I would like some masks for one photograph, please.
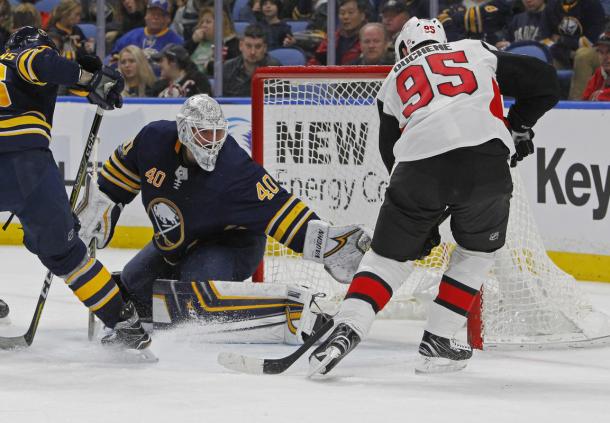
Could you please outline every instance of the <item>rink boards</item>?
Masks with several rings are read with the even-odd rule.
[[[519,167],[533,214],[550,255],[560,266],[580,279],[610,281],[610,144],[607,137],[610,132],[610,105],[576,102],[563,102],[541,119],[535,127],[536,154],[522,162]],[[147,122],[162,119],[173,119],[182,100],[127,99],[124,108],[105,114],[100,131],[101,142],[97,159],[102,162],[121,143],[134,137]],[[94,115],[94,107],[68,97],[57,104],[54,122],[51,148],[68,185],[74,177],[82,151],[82,147]],[[150,240],[152,232],[141,204],[137,198],[123,213],[111,246],[138,248]],[[222,102],[231,135],[246,149],[250,149],[251,109],[249,99],[228,99]],[[0,232],[0,244],[20,244],[22,236],[17,224],[13,223],[6,232]],[[5,221],[8,214],[0,212],[0,222]]]

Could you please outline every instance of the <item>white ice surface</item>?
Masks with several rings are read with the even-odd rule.
[[[87,313],[63,282],[57,278],[52,286],[35,341],[29,349],[17,351],[0,351],[0,423],[43,422],[163,423],[200,422],[362,422],[375,423],[398,422],[511,422],[610,422],[610,349],[516,352],[478,352],[464,372],[448,375],[421,376],[413,374],[413,363],[421,333],[421,322],[377,321],[371,335],[324,380],[305,380],[306,360],[301,360],[281,376],[258,376],[237,374],[218,366],[216,359],[218,351],[234,351],[262,357],[279,357],[291,352],[295,347],[280,345],[229,345],[207,344],[187,329],[156,334],[152,347],[161,361],[153,365],[123,364],[86,339]],[[2,336],[23,334],[30,321],[46,270],[22,247],[0,247],[0,294],[11,306],[12,326],[0,327]],[[610,284],[585,284],[586,288],[598,309],[610,313]],[[129,250],[107,250],[98,255],[111,270],[118,270],[135,252]]]

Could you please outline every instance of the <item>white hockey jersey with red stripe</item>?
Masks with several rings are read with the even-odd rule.
[[[395,144],[393,150],[396,162],[417,160],[438,155],[456,148],[479,145],[495,138],[501,139],[509,149],[511,157],[515,150],[512,138],[503,120],[503,102],[496,79],[497,58],[477,40],[463,40],[444,44],[432,44],[419,48],[397,63],[387,77],[376,98],[383,102],[383,112],[394,117],[398,120],[402,135]]]

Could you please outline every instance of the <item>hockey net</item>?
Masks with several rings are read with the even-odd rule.
[[[282,67],[259,69],[253,79],[252,125],[253,155],[283,187],[306,202],[322,218],[335,224],[362,223],[373,229],[388,181],[388,175],[379,155],[376,139],[379,125],[375,96],[390,67]],[[505,247],[498,251],[494,267],[485,283],[477,310],[469,319],[470,342],[477,347],[539,347],[600,344],[608,340],[610,329],[607,316],[594,310],[582,293],[574,278],[561,270],[548,258],[528,204],[518,171],[512,170],[514,189]],[[441,276],[447,265],[455,244],[446,221],[441,227],[443,242],[424,260],[414,263],[412,274],[382,312],[386,318],[425,318],[426,306],[436,295]],[[302,260],[300,256],[269,238],[264,263],[254,279],[277,283],[301,283],[325,294],[330,303],[339,303],[348,288],[334,281],[319,264]]]

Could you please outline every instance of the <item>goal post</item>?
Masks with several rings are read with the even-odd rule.
[[[252,80],[252,156],[286,189],[303,200],[322,218],[335,224],[362,223],[373,229],[389,178],[378,151],[377,141],[379,123],[375,97],[391,66],[313,66],[309,67],[267,67],[257,69]],[[573,277],[560,270],[548,257],[532,215],[518,170],[512,169],[514,189],[505,247],[497,252],[494,265],[484,284],[478,308],[469,316],[469,337],[472,345],[479,348],[582,346],[610,342],[610,324],[608,316],[593,309]],[[425,318],[427,304],[436,296],[439,283],[455,244],[447,221],[439,228],[443,241],[425,260],[413,263],[413,271],[382,313],[388,318]],[[253,277],[256,281],[305,284],[325,294],[330,303],[339,303],[348,287],[335,282],[319,264],[302,260],[299,255],[268,238],[264,262]]]

